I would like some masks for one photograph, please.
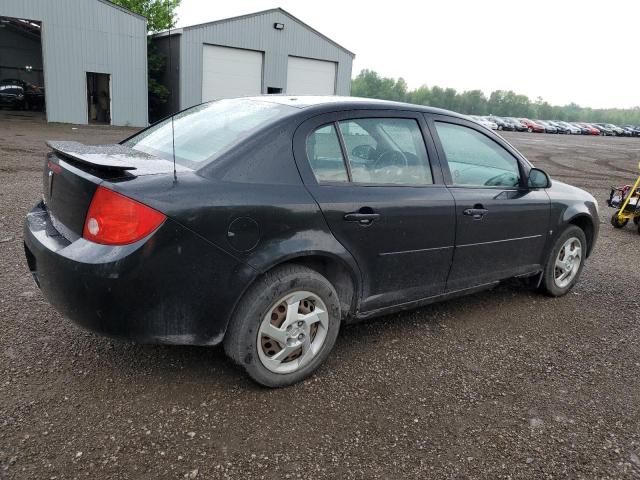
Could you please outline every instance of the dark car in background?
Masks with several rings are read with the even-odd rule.
[[[11,105],[4,105],[16,109],[23,110],[34,110],[43,111],[45,107],[44,92],[44,88],[29,83],[19,79],[8,78],[0,80],[0,106],[2,103],[2,91],[9,92],[20,90],[22,91],[22,98],[20,102],[15,102]]]
[[[4,107],[16,110],[22,110],[26,108],[26,101],[24,89],[20,86],[11,84],[5,85],[0,84],[0,107]]]
[[[556,128],[558,134],[568,134],[572,133],[570,128],[557,121],[547,121],[547,123]]]
[[[513,126],[515,131],[522,132],[528,131],[527,130],[527,126],[517,118],[508,117],[504,119],[504,120],[508,122]]]
[[[534,122],[544,127],[545,133],[549,133],[556,134],[558,133],[558,128],[551,124],[551,123],[541,120],[534,120]]]
[[[89,146],[73,142],[50,142],[51,151],[43,161],[43,197],[25,219],[24,244],[28,266],[47,300],[73,321],[100,334],[146,342],[201,345],[223,344],[226,353],[260,384],[272,387],[286,386],[306,378],[324,362],[333,347],[342,323],[379,316],[482,290],[511,277],[530,277],[547,295],[563,296],[575,285],[598,237],[598,206],[591,194],[553,179],[533,165],[500,136],[461,115],[442,110],[407,104],[353,98],[268,96],[217,101],[193,107],[149,127],[117,145]]]
[[[490,121],[494,122],[498,127],[497,129],[503,131],[501,130],[508,131],[514,131],[515,129],[514,125],[504,119],[500,117],[491,116],[485,117]]]
[[[627,131],[630,136],[634,136],[636,137],[640,136],[640,127],[632,125],[623,125],[622,128],[623,128]]]
[[[594,125],[599,128],[600,128],[604,129],[607,133],[607,135],[618,136],[623,136],[627,133],[623,129],[612,124],[600,123],[595,123]]]

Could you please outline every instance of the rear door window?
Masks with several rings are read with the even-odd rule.
[[[338,122],[343,136],[353,183],[407,185],[424,185],[433,184],[433,180],[425,143],[418,123],[415,119],[395,118],[363,118]]]

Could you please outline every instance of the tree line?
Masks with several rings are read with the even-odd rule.
[[[611,123],[616,124],[640,124],[640,107],[625,109],[614,108],[598,109],[583,107],[573,103],[563,106],[552,105],[538,97],[534,102],[525,95],[517,94],[510,90],[497,90],[492,92],[488,98],[481,90],[472,90],[459,92],[452,88],[444,88],[437,86],[430,87],[424,85],[414,90],[409,90],[405,80],[401,78],[397,79],[379,76],[375,71],[364,69],[352,80],[351,95],[361,97],[398,101],[447,109],[468,115],[491,115],[522,118]]]

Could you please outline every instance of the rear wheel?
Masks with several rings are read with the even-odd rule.
[[[530,134],[531,133],[533,132],[533,129],[530,127],[528,127],[527,130]]]
[[[551,252],[544,269],[541,289],[546,293],[552,296],[562,296],[569,292],[575,285],[581,274],[586,253],[586,237],[583,230],[576,226],[572,225],[567,228],[557,239]]]
[[[226,334],[224,342],[225,353],[244,368],[251,378],[261,385],[269,387],[284,387],[300,381],[312,374],[325,360],[334,346],[340,326],[340,309],[337,293],[329,281],[318,273],[305,267],[288,264],[264,275],[243,297]]]
[[[618,228],[622,228],[626,226],[628,222],[628,219],[624,218],[625,219],[620,219],[619,216],[620,211],[619,210],[615,212],[611,218],[611,223],[613,227]]]

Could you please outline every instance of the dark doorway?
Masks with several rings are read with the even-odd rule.
[[[26,110],[45,111],[44,77],[41,38],[41,23],[36,21],[0,16],[0,107],[15,110]]]
[[[97,124],[111,124],[111,105],[110,78],[110,74],[87,72],[87,94],[88,116],[88,123]]]

